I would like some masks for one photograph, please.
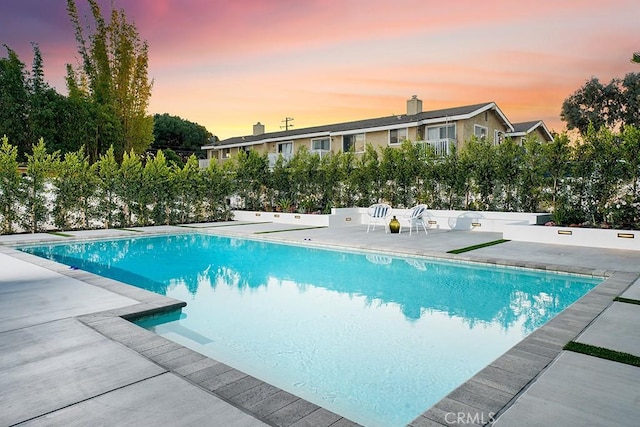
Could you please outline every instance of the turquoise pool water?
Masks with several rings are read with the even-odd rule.
[[[433,260],[330,250],[200,234],[173,235],[26,247],[21,250],[188,302],[182,313],[139,323],[159,334],[367,426],[401,426],[408,423],[463,382],[594,287],[601,280],[585,277]]]

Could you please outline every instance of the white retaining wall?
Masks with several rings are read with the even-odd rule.
[[[528,242],[630,250],[640,250],[640,231],[626,230],[611,230],[570,227],[554,227],[541,225],[550,220],[550,215],[543,213],[522,213],[437,210],[428,210],[425,218],[429,229],[437,229],[482,232],[503,232],[503,238],[508,240]],[[310,226],[338,227],[368,224],[367,208],[337,208],[329,215],[247,211],[233,211],[235,220],[254,222],[270,222]],[[399,218],[407,213],[409,209],[393,209],[392,214]]]
[[[505,225],[503,232],[503,238],[507,240],[541,243],[556,244],[614,249],[640,250],[640,231],[634,230],[616,230],[570,227],[539,226]]]

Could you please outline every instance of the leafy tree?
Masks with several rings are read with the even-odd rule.
[[[143,181],[142,192],[145,198],[145,205],[151,205],[151,220],[154,225],[170,224],[171,218],[170,214],[173,190],[170,179],[170,168],[161,149],[157,154],[146,162],[143,172]]]
[[[351,174],[350,180],[358,195],[358,204],[362,206],[368,206],[378,201],[382,193],[382,187],[381,189],[382,180],[378,172],[380,165],[378,153],[369,143],[365,147],[365,152],[358,158],[354,160],[356,164]]]
[[[429,145],[424,144],[416,145],[416,151],[419,162],[416,186],[415,199],[417,203],[427,204],[432,207],[436,204],[438,199],[437,170],[437,163],[441,160],[435,153],[434,148]]]
[[[464,152],[460,153],[455,150],[450,154],[434,163],[434,176],[438,189],[437,193],[440,200],[436,200],[436,207],[446,209],[467,208],[469,203],[469,195],[471,183],[471,172],[470,162],[472,162]]]
[[[192,154],[182,168],[173,165],[170,177],[172,182],[171,186],[174,190],[173,199],[176,223],[187,223],[201,221],[202,201],[200,194],[202,176],[199,173],[199,166],[198,159]]]
[[[27,154],[27,168],[25,176],[26,185],[25,192],[26,217],[24,219],[22,226],[32,233],[40,232],[47,219],[49,212],[47,204],[47,180],[54,169],[59,158],[59,153],[48,154],[44,140],[41,138],[38,143],[32,148],[32,154]]]
[[[621,136],[622,140],[620,147],[621,152],[620,159],[623,169],[623,181],[630,183],[631,196],[635,199],[640,197],[639,189],[640,161],[640,128],[633,126],[626,126]]]
[[[522,163],[520,173],[520,178],[517,184],[518,185],[519,209],[525,212],[539,212],[541,209],[544,184],[544,159],[543,154],[544,147],[537,137],[528,134],[523,143]]]
[[[315,209],[319,195],[319,184],[318,179],[320,160],[320,156],[316,154],[311,154],[306,147],[301,147],[287,164],[290,176],[290,183],[292,190],[291,205],[301,207],[306,211]]]
[[[583,213],[584,219],[588,219],[593,224],[601,222],[605,216],[605,205],[614,193],[621,180],[621,165],[618,161],[620,157],[619,152],[619,145],[612,131],[604,127],[596,131],[591,125],[585,136],[584,142],[577,147],[573,183],[576,197],[573,209]]]
[[[246,209],[251,210],[259,209],[262,205],[261,200],[262,188],[268,181],[268,176],[269,172],[268,165],[268,160],[266,154],[261,155],[252,149],[247,152],[241,151],[234,157],[235,175],[235,184],[239,195],[244,202]]]
[[[564,101],[562,106],[561,117],[567,124],[568,129],[577,129],[582,135],[586,134],[590,125],[597,129],[603,126],[615,129],[629,125],[640,126],[640,73],[628,73],[624,79],[614,78],[608,85],[603,85],[598,79],[594,77],[587,81],[584,86],[579,89]]]
[[[397,173],[400,167],[401,159],[401,154],[397,149],[390,147],[383,147],[379,165],[380,167],[379,172],[381,179],[381,197],[392,206],[397,206],[400,202],[400,195],[397,189],[398,185],[398,178]]]
[[[629,126],[634,126],[640,129],[640,73],[627,73],[623,79],[613,79],[618,89],[616,93],[616,107],[619,118],[619,123],[623,129]]]
[[[95,28],[94,33],[89,36],[90,44],[86,40],[79,17],[75,0],[67,0],[67,10],[75,31],[78,51],[82,59],[82,66],[76,72],[68,65],[67,80],[70,94],[79,90],[85,92],[98,107],[96,116],[98,132],[113,125],[112,117],[116,117],[119,123],[117,138],[98,142],[98,153],[106,146],[105,142],[114,145],[116,157],[120,158],[124,153],[133,150],[137,153],[143,153],[150,145],[153,140],[153,117],[147,114],[152,85],[148,78],[148,44],[140,40],[135,24],[128,23],[124,10],[112,9],[109,24],[103,17],[97,0],[88,0]]]
[[[473,137],[464,145],[463,153],[469,161],[470,169],[470,173],[473,181],[473,185],[479,195],[481,205],[478,207],[482,210],[488,210],[492,208],[493,201],[492,196],[498,178],[495,151],[491,142],[485,139],[480,139]]]
[[[14,232],[14,224],[19,220],[19,207],[22,199],[21,190],[21,186],[22,182],[18,168],[18,154],[17,147],[10,144],[6,135],[1,138],[2,143],[0,146],[0,230],[1,234],[10,234]]]
[[[512,138],[506,138],[503,142],[494,148],[495,154],[496,182],[500,185],[496,185],[495,195],[498,199],[502,199],[502,209],[508,212],[517,211],[518,197],[517,190],[519,189],[518,184],[521,178],[521,171],[523,166],[524,148],[516,143]]]
[[[156,114],[154,117],[154,126],[153,130],[154,138],[152,148],[157,149],[162,149],[166,153],[166,149],[171,149],[178,153],[189,154],[194,154],[199,157],[203,157],[202,146],[208,143],[212,135],[205,127],[173,115],[166,114]]]
[[[90,165],[88,157],[84,154],[84,146],[77,151],[65,154],[63,159],[58,165],[55,177],[55,199],[53,213],[55,226],[62,230],[77,229],[90,229],[90,219],[94,216],[92,201],[96,191],[96,178]]]
[[[4,45],[7,52],[7,58],[0,58],[0,135],[6,135],[18,149],[18,159],[24,159],[25,154],[31,150],[31,143],[28,138],[28,94],[26,86],[26,82],[27,74],[24,63],[21,62],[15,51]]]
[[[351,207],[357,205],[356,201],[354,183],[350,178],[355,168],[355,154],[352,147],[351,151],[342,152],[337,158],[338,162],[338,176],[340,179],[340,183],[336,200],[336,207]]]
[[[126,227],[134,226],[134,215],[139,225],[149,225],[148,213],[146,207],[147,200],[144,196],[143,191],[143,166],[140,157],[132,151],[128,153],[125,152],[119,169],[118,180],[118,184],[120,199],[122,205],[121,218],[121,222]]]
[[[542,167],[545,174],[549,191],[550,203],[552,212],[556,212],[560,207],[558,203],[563,179],[567,177],[571,169],[572,150],[570,142],[566,132],[555,136],[552,142],[545,144],[542,149],[543,162]]]
[[[320,192],[320,199],[318,203],[322,212],[326,214],[330,213],[332,207],[339,207],[339,199],[342,177],[342,172],[340,166],[342,163],[342,152],[323,156],[320,161],[318,177]]]
[[[399,149],[400,159],[398,166],[397,176],[398,188],[400,195],[400,204],[407,208],[414,204],[416,200],[417,189],[422,187],[425,174],[426,158],[424,157],[425,151],[418,146],[405,139]]]
[[[181,168],[183,167],[185,163],[181,157],[173,150],[169,148],[162,150],[166,160],[168,164]]]
[[[268,187],[265,191],[265,203],[270,208],[276,206],[279,200],[286,199],[291,200],[293,196],[292,191],[293,187],[292,183],[291,170],[288,166],[287,161],[282,156],[278,156],[271,172],[268,176]]]
[[[114,148],[110,147],[105,154],[101,155],[98,161],[93,165],[97,179],[98,193],[98,209],[102,216],[104,223],[104,228],[109,229],[116,225],[117,221],[116,211],[119,207],[118,202],[118,183],[119,167],[114,154]]]
[[[234,174],[232,170],[233,163],[227,162],[221,166],[215,162],[211,162],[209,166],[201,173],[201,183],[202,187],[201,194],[206,203],[206,207],[204,219],[208,221],[228,220],[231,216],[227,199],[231,195],[234,188],[233,180]]]

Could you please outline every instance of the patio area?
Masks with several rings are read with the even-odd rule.
[[[289,224],[234,222],[145,227],[128,230],[99,230],[67,232],[70,237],[44,233],[40,234],[0,236],[0,400],[4,403],[0,413],[1,425],[85,425],[89,424],[126,425],[323,426],[348,426],[356,423],[136,326],[125,320],[146,313],[181,307],[184,303],[14,250],[13,245],[36,243],[192,231],[318,246],[338,247],[395,254],[421,255],[458,260],[604,276],[608,279],[568,309],[492,363],[410,424],[414,426],[471,425],[636,425],[638,415],[640,368],[561,349],[570,340],[640,356],[640,305],[613,301],[617,296],[640,301],[640,252],[509,241],[456,255],[447,252],[501,239],[503,233],[436,230],[425,233],[386,234],[382,228],[366,234],[366,224],[341,227],[297,227]]]

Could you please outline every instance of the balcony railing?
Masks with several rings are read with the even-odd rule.
[[[199,159],[199,166],[201,169],[205,169],[205,168],[209,167],[210,164],[212,159]]]
[[[280,155],[281,156],[282,156],[285,161],[289,161],[293,156],[293,154],[291,153],[268,153],[269,168],[273,168],[274,167]]]
[[[331,152],[331,150],[319,149],[311,149],[310,152],[310,154],[318,154],[320,158],[330,154]]]
[[[416,144],[420,144],[424,146],[431,146],[436,156],[445,156],[451,154],[452,150],[452,147],[456,147],[457,143],[456,139],[446,138],[435,140],[427,140],[417,141]]]

